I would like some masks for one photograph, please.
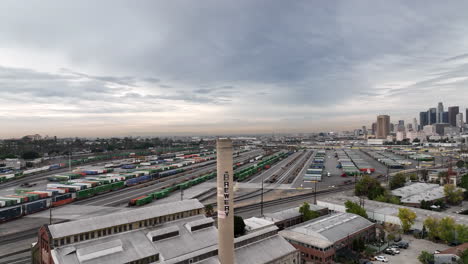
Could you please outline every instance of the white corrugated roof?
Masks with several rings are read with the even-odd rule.
[[[181,212],[196,209],[201,209],[205,207],[196,199],[186,200],[162,204],[121,212],[74,221],[52,225],[48,226],[51,234],[54,239],[87,232],[111,227],[143,220]]]

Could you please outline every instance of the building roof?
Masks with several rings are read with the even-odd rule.
[[[251,231],[263,228],[267,226],[270,226],[275,224],[274,222],[267,220],[263,218],[254,217],[250,217],[252,218],[245,219],[244,222],[246,226],[245,227],[247,231]]]
[[[268,213],[264,214],[264,218],[271,221],[275,222],[275,223],[301,216],[300,212],[299,211],[299,207],[294,207],[296,208],[292,208],[275,212],[273,213]],[[316,211],[324,209],[324,207],[319,206],[312,204],[310,204],[310,208],[311,210]]]
[[[278,229],[277,227],[273,225],[237,238],[235,238],[235,263],[247,264],[270,263],[276,260],[291,254],[293,254],[298,251],[281,236],[275,233]],[[219,264],[218,255],[196,263],[200,264]],[[273,235],[267,235],[273,233]]]
[[[401,202],[404,203],[414,204],[419,203],[423,200],[428,201],[432,201],[445,198],[444,187],[437,184],[423,183],[413,183],[413,184],[400,188],[396,189],[392,191],[392,195],[401,197]]]
[[[468,225],[468,215],[465,215],[448,212],[440,212],[398,205],[374,201],[365,199],[365,208],[368,216],[376,221],[383,222],[383,221],[394,224],[401,225],[401,220],[398,218],[399,208],[406,208],[411,210],[417,214],[417,217],[413,226],[413,228],[422,229],[424,220],[429,217],[432,217],[440,219],[447,216],[452,218],[459,224],[463,224]],[[319,204],[335,211],[341,212],[345,212],[346,210],[344,203],[348,200],[358,203],[360,198],[355,196],[351,197],[338,195],[338,196],[321,197],[317,202]]]
[[[79,264],[80,263],[92,264],[109,263],[125,263],[148,257],[159,253],[158,249],[147,239],[144,232],[140,230],[137,231],[122,233],[107,237],[92,240],[61,247],[52,250],[52,254],[55,263]]]
[[[187,200],[170,203],[160,204],[152,206],[126,211],[100,216],[93,217],[70,222],[61,223],[48,226],[52,238],[59,238],[81,233],[83,233],[95,230],[107,228],[120,225],[158,217],[195,209],[201,209],[205,207],[197,200],[193,199],[191,200]]]
[[[321,248],[325,248],[332,245],[336,242],[345,238],[348,236],[374,225],[372,222],[358,215],[347,213],[338,213],[329,215],[317,218],[294,227],[281,231],[280,234],[285,238],[304,243],[309,245],[313,245]]]
[[[468,249],[468,243],[464,243],[464,244],[459,245],[455,247],[451,247],[447,249],[440,252],[440,254],[449,254],[454,255],[461,256],[461,255],[464,251]]]

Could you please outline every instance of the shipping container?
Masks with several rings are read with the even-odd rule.
[[[4,222],[18,218],[22,216],[22,207],[20,206],[16,206],[11,208],[0,209],[0,222]]]

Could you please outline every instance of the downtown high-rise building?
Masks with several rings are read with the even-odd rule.
[[[427,112],[420,112],[420,129],[421,131],[424,127],[425,126],[429,124],[428,117],[428,116]]]
[[[448,108],[448,119],[450,126],[457,126],[457,119],[456,117],[458,113],[459,115],[459,106],[452,106]]]
[[[464,125],[463,113],[458,113],[456,116],[456,126],[461,129],[462,127],[463,129]]]
[[[446,110],[444,113],[443,111],[443,118],[442,123],[444,123],[448,124],[449,122],[449,114]]]
[[[437,109],[435,108],[430,108],[427,113],[428,117],[428,121],[429,125],[431,125],[437,123]]]
[[[466,115],[465,116],[467,125],[468,123],[468,107],[466,110]]]
[[[372,129],[371,127],[372,131],[372,135],[376,135],[377,131],[377,123],[373,122],[375,123],[372,123]]]
[[[381,139],[386,139],[390,132],[390,116],[386,115],[379,115],[377,118],[377,133],[376,138]]]
[[[398,121],[397,132],[400,131],[405,131],[405,124],[404,120],[400,120]]]
[[[419,131],[418,127],[418,123],[416,118],[414,118],[413,121],[413,130],[415,131]]]
[[[443,119],[444,107],[442,102],[439,102],[438,105],[436,113],[436,123],[443,123]]]

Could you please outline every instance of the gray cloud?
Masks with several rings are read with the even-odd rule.
[[[428,107],[445,96],[453,104],[461,104],[468,98],[461,96],[451,96],[466,89],[466,80],[460,79],[468,72],[466,46],[468,31],[467,2],[454,2],[449,5],[435,1],[396,1],[381,3],[370,1],[326,1],[322,2],[296,1],[285,3],[279,0],[269,1],[221,1],[209,0],[192,5],[184,1],[140,1],[132,3],[122,0],[64,2],[59,0],[45,1],[33,0],[26,4],[11,0],[0,4],[0,50],[16,50],[60,58],[55,71],[42,69],[36,64],[30,67],[26,60],[20,69],[18,61],[0,61],[0,94],[4,100],[13,105],[35,103],[48,107],[68,105],[73,109],[64,109],[63,113],[81,114],[84,118],[93,114],[100,115],[119,113],[133,114],[153,112],[157,115],[164,114],[184,124],[184,118],[191,118],[202,124],[207,112],[219,114],[218,122],[222,122],[221,118],[247,122],[272,122],[280,127],[282,120],[320,120],[338,119],[345,112],[353,112],[361,115],[357,122],[362,122],[365,110],[369,119],[379,111],[404,112],[401,108],[404,102],[407,111]],[[328,111],[328,117],[321,110],[327,108],[335,109],[345,107],[348,111]],[[417,99],[409,100],[408,94],[417,95]],[[451,95],[440,91],[445,89],[452,90]],[[401,104],[391,107],[398,99]],[[60,110],[49,110],[55,114]]]

